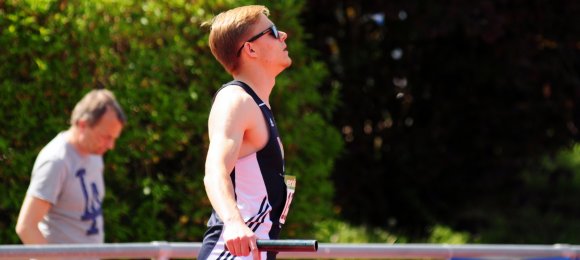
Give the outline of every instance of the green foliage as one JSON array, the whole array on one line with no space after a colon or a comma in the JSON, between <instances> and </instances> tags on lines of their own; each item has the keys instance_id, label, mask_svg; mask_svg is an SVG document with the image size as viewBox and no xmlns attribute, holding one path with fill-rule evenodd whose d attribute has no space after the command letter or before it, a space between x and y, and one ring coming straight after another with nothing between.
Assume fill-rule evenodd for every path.
<instances>
[{"instance_id":1,"label":"green foliage","mask_svg":"<svg viewBox=\"0 0 580 260\"><path fill-rule=\"evenodd\" d=\"M400 243L405 242L405 238L398 237L380 228L365 226L354 226L345 222L336 220L326 220L316 224L316 228L317 232L315 237L321 242L328 243L385 243L392 244L396 242Z\"/></svg>"},{"instance_id":2,"label":"green foliage","mask_svg":"<svg viewBox=\"0 0 580 260\"><path fill-rule=\"evenodd\" d=\"M490 212L492 227L482 233L481 237L487 240L503 242L528 243L545 243L550 240L554 243L580 243L578 235L580 231L580 225L576 219L580 211L576 205L580 194L580 144L576 144L568 148L564 148L553 156L544 156L539 167L529 169L523 173L524 180L522 184L524 188L519 196L515 196L508 201L510 208L506 210L509 217L505 217L501 211Z\"/></svg>"},{"instance_id":3,"label":"green foliage","mask_svg":"<svg viewBox=\"0 0 580 260\"><path fill-rule=\"evenodd\" d=\"M161 240L176 241L200 241L211 210L202 182L207 141L207 118L213 93L230 78L212 56L207 45L208 32L199 25L224 9L251 2L225 1L135 1L129 0L107 1L19 1L13 0L0 3L0 44L3 48L0 58L0 180L0 190L5 193L0 203L0 240L4 243L19 243L13 228L29 181L31 168L38 151L60 131L66 129L71 109L84 93L93 88L104 87L112 90L127 113L129 121L114 150L105 155L105 178L107 189L104 210L107 242L131 242ZM339 133L327 123L336 103L336 94L322 97L316 88L328 73L323 64L313 59L312 51L305 46L303 29L297 19L304 1L285 1L267 4L277 25L290 34L287 43L294 65L280 76L271 100L285 146L288 173L298 177L297 190L284 236L310 236L315 221L333 216L331 202L333 191L329 178L334 159L342 148Z\"/></svg>"},{"instance_id":4,"label":"green foliage","mask_svg":"<svg viewBox=\"0 0 580 260\"><path fill-rule=\"evenodd\" d=\"M392 244L397 243L402 244L410 242L408 238L399 234L388 232L389 228L385 227L374 227L367 225L363 225L357 226L344 221L336 220L325 220L317 223L315 226L316 233L314 237L321 242L328 243L383 243ZM466 232L455 231L448 227L440 225L436 225L428 229L428 235L425 240L429 243L444 244L465 244L469 242L477 242Z\"/></svg>"},{"instance_id":5,"label":"green foliage","mask_svg":"<svg viewBox=\"0 0 580 260\"><path fill-rule=\"evenodd\" d=\"M440 225L436 225L430 229L430 235L427 242L431 243L436 243L441 244L439 243L452 244L465 244L470 241L470 237L469 233L465 232L459 232L455 231L448 227Z\"/></svg>"}]
</instances>

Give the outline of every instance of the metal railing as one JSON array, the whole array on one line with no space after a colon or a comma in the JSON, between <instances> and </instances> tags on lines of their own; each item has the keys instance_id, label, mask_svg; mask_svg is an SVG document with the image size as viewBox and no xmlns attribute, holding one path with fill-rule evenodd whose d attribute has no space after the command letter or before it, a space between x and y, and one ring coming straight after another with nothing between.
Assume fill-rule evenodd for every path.
<instances>
[{"instance_id":1,"label":"metal railing","mask_svg":"<svg viewBox=\"0 0 580 260\"><path fill-rule=\"evenodd\" d=\"M457 245L439 244L342 244L320 243L316 252L279 252L278 259L325 259L346 258L369 259L381 259L396 258L400 259L437 258L441 259L464 258L521 259L532 258L561 258L576 259L580 258L580 246L563 244L547 245L514 245L480 244ZM115 243L92 245L94 244L46 245L0 245L0 259L14 259L47 258L67 259L83 257L94 257L104 259L157 259L161 260L172 259L189 259L196 258L201 247L201 243L170 242L159 241L148 243Z\"/></svg>"}]
</instances>

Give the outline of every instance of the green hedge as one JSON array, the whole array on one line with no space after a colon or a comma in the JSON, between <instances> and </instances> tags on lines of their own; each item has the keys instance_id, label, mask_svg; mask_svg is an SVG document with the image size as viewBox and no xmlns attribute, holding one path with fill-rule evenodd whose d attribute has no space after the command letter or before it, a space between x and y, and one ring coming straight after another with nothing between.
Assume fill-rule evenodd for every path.
<instances>
[{"instance_id":1,"label":"green hedge","mask_svg":"<svg viewBox=\"0 0 580 260\"><path fill-rule=\"evenodd\" d=\"M200 241L211 209L203 187L203 167L207 145L207 118L212 96L216 89L230 78L212 56L207 45L208 31L199 25L219 12L234 6L253 3L249 1L195 1L175 0L141 1L125 0L9 1L0 3L0 166L0 190L3 194L0 204L0 240L2 244L19 243L13 228L28 185L33 162L40 149L59 132L68 128L69 115L75 103L92 88L105 87L113 91L128 115L129 122L114 150L105 156L107 193L104 208L107 242L133 242L158 240L177 241ZM271 100L285 145L288 173L298 176L297 192L284 236L291 237L309 237L315 234L314 223L333 216L332 203L333 190L329 177L335 159L342 148L341 135L327 122L337 101L336 93L322 96L316 88L327 75L326 67L304 43L306 36L298 19L304 0L265 2L272 12L271 19L283 30L289 33L288 46L294 62L292 67L280 76Z\"/></svg>"}]
</instances>

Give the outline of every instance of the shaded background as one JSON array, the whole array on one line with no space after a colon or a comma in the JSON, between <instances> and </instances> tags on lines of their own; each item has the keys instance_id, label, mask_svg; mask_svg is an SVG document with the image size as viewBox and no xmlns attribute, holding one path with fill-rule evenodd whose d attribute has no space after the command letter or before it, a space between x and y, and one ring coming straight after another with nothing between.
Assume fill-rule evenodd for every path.
<instances>
[{"instance_id":1,"label":"shaded background","mask_svg":"<svg viewBox=\"0 0 580 260\"><path fill-rule=\"evenodd\" d=\"M578 138L580 87L580 1L331 1L308 1L303 18L311 37L307 44L317 49L332 73L324 84L326 90L340 85L341 105L333 115L332 123L342 131L346 145L332 176L336 188L335 201L342 217L350 221L400 231L414 238L425 237L432 225L441 224L470 233L472 238L495 243L529 243L578 242L580 206L576 199L580 196L578 154L573 148Z\"/></svg>"}]
</instances>

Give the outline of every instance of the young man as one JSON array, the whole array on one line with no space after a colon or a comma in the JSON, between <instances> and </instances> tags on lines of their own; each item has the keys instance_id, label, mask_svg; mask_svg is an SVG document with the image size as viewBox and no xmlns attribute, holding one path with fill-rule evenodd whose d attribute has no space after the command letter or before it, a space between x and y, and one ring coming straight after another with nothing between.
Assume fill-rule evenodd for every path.
<instances>
[{"instance_id":1,"label":"young man","mask_svg":"<svg viewBox=\"0 0 580 260\"><path fill-rule=\"evenodd\" d=\"M68 130L60 133L42 149L37 158L33 167L31 181L19 215L16 227L16 232L24 244L71 243L104 243L103 221L101 207L105 192L103 177L103 160L102 155L108 150L113 149L116 140L119 136L126 121L125 115L111 92L107 90L102 89L90 91L75 107L71 117L71 125Z\"/></svg>"},{"instance_id":2,"label":"young man","mask_svg":"<svg viewBox=\"0 0 580 260\"><path fill-rule=\"evenodd\" d=\"M284 180L292 177L284 175L284 153L269 101L269 97L275 84L276 76L292 64L285 43L288 34L278 30L268 18L269 10L263 6L243 6L221 13L212 20L209 42L212 53L234 79L222 86L216 95L210 112L208 126L210 142L206 160L204 181L207 194L213 207L213 213L209 222L198 259L275 259L275 253L258 252L256 239L277 239L291 200L292 192L288 191Z\"/></svg>"}]
</instances>

